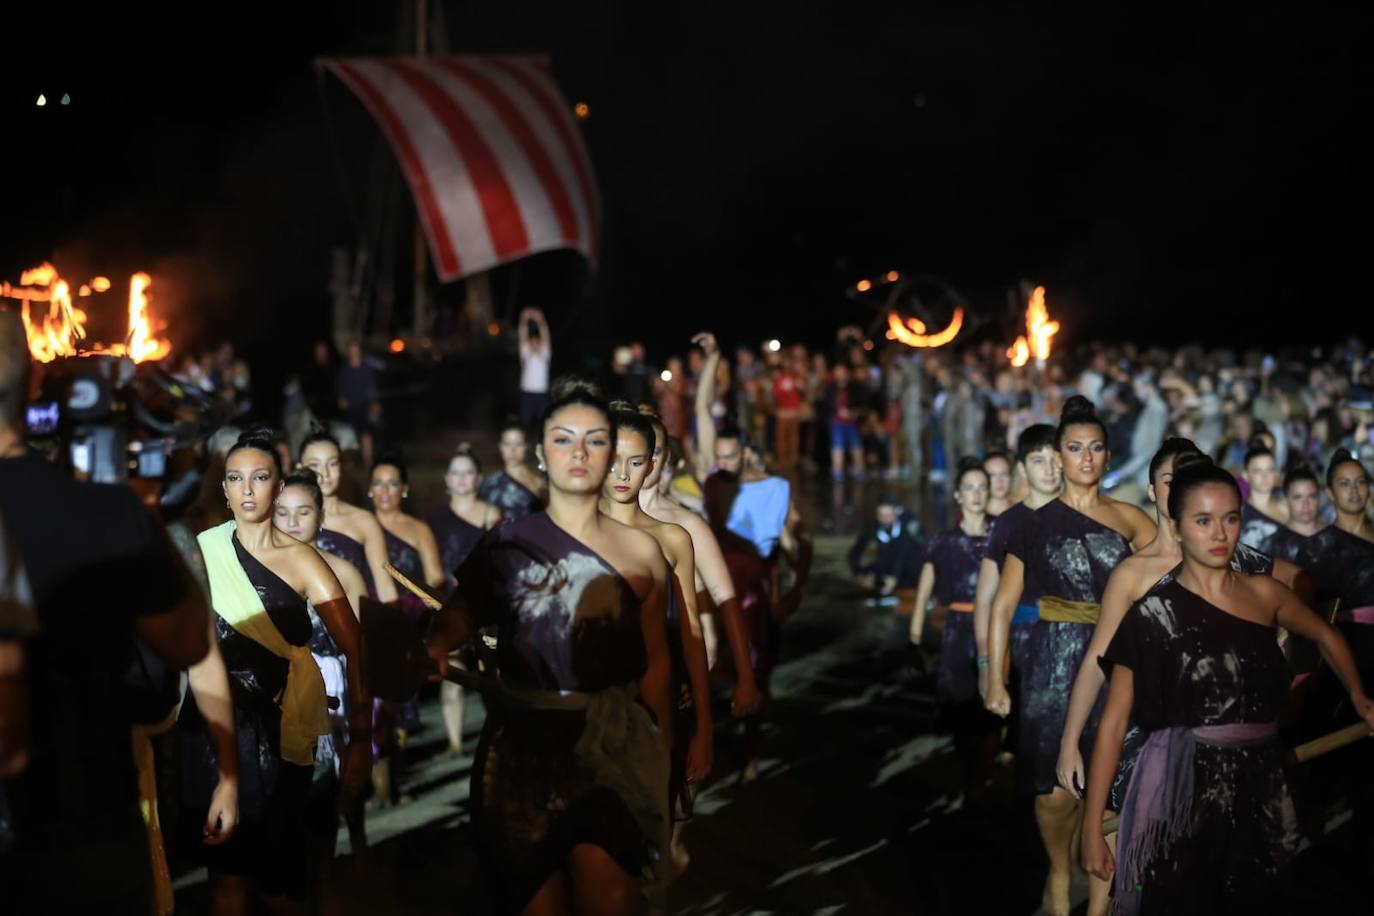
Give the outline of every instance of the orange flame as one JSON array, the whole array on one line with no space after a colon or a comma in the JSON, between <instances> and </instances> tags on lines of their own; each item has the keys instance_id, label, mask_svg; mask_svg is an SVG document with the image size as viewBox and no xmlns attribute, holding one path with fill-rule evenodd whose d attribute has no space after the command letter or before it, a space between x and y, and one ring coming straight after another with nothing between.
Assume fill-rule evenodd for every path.
<instances>
[{"instance_id":1,"label":"orange flame","mask_svg":"<svg viewBox=\"0 0 1374 916\"><path fill-rule=\"evenodd\" d=\"M160 359L170 352L171 342L153 336L154 329L148 310L148 288L152 281L147 273L137 273L131 278L128 305L128 332L124 342L107 348L98 343L91 347L78 346L86 337L85 324L88 314L72 305L71 287L50 263L22 272L20 285L0 284L0 296L22 300L21 314L32 357L40 362L50 362L58 357L97 354L127 356L135 362ZM110 289L110 280L97 276L87 284L79 285L78 294L84 296ZM46 315L34 316L34 302L48 302Z\"/></svg>"},{"instance_id":2,"label":"orange flame","mask_svg":"<svg viewBox=\"0 0 1374 916\"><path fill-rule=\"evenodd\" d=\"M1026 321L1027 335L1017 337L1016 341L1007 351L1007 355L1013 366L1018 368L1024 366L1032 356L1040 363L1045 363L1051 352L1051 339L1060 329L1060 322L1049 320L1049 315L1045 302L1045 290L1043 286L1037 286L1032 293L1026 311Z\"/></svg>"},{"instance_id":3,"label":"orange flame","mask_svg":"<svg viewBox=\"0 0 1374 916\"><path fill-rule=\"evenodd\" d=\"M891 340L896 340L908 346L918 348L932 348L944 346L952 341L960 332L964 319L963 307L956 307L949 325L940 331L929 335L925 324L916 318L907 318L905 325L896 311L889 312L886 337Z\"/></svg>"}]
</instances>

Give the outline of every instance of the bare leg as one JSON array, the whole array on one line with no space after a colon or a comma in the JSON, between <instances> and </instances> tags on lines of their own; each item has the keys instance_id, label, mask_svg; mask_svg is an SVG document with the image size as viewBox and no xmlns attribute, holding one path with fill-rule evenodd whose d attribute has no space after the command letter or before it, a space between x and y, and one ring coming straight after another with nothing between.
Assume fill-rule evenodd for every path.
<instances>
[{"instance_id":1,"label":"bare leg","mask_svg":"<svg viewBox=\"0 0 1374 916\"><path fill-rule=\"evenodd\" d=\"M831 453L831 470L832 478L839 479L843 479L844 469L844 452L842 448L832 448Z\"/></svg>"},{"instance_id":2,"label":"bare leg","mask_svg":"<svg viewBox=\"0 0 1374 916\"><path fill-rule=\"evenodd\" d=\"M211 871L209 875L210 916L245 916L248 912L248 887L245 880L237 876Z\"/></svg>"},{"instance_id":3,"label":"bare leg","mask_svg":"<svg viewBox=\"0 0 1374 916\"><path fill-rule=\"evenodd\" d=\"M589 844L579 844L573 848L568 860L573 911L578 916L634 916L645 912L646 906L635 877L628 874L600 847Z\"/></svg>"},{"instance_id":4,"label":"bare leg","mask_svg":"<svg viewBox=\"0 0 1374 916\"><path fill-rule=\"evenodd\" d=\"M557 872L547 880L535 896L521 911L521 916L571 916L572 912L567 879L562 872Z\"/></svg>"},{"instance_id":5,"label":"bare leg","mask_svg":"<svg viewBox=\"0 0 1374 916\"><path fill-rule=\"evenodd\" d=\"M866 468L866 463L863 448L860 446L851 450L850 458L851 462L851 475L857 477L862 477Z\"/></svg>"},{"instance_id":6,"label":"bare leg","mask_svg":"<svg viewBox=\"0 0 1374 916\"><path fill-rule=\"evenodd\" d=\"M448 750L453 755L461 754L463 738L464 693L459 685L446 681L441 684L441 709L449 743Z\"/></svg>"},{"instance_id":7,"label":"bare leg","mask_svg":"<svg viewBox=\"0 0 1374 916\"><path fill-rule=\"evenodd\" d=\"M1071 875L1071 855L1078 816L1078 801L1074 796L1057 786L1050 795L1037 795L1035 802L1035 817L1050 864L1042 902L1045 912L1051 916L1068 916Z\"/></svg>"}]
</instances>

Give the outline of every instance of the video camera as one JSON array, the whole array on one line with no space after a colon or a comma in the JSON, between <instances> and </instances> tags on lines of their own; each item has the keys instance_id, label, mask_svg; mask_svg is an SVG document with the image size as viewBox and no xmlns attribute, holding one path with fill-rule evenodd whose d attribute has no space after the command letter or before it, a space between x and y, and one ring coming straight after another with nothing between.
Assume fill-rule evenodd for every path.
<instances>
[{"instance_id":1,"label":"video camera","mask_svg":"<svg viewBox=\"0 0 1374 916\"><path fill-rule=\"evenodd\" d=\"M125 483L131 479L162 480L169 474L169 458L179 450L193 448L214 429L218 405L205 393L181 383L155 363L136 364L127 358L102 354L58 359L43 366L39 396L28 405L26 417L29 443L79 478L106 483Z\"/></svg>"}]
</instances>

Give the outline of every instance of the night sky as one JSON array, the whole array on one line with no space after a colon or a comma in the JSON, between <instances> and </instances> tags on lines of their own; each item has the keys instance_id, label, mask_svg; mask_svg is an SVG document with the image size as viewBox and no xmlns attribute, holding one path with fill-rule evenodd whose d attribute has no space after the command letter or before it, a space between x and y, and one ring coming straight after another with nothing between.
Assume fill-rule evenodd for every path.
<instances>
[{"instance_id":1,"label":"night sky","mask_svg":"<svg viewBox=\"0 0 1374 916\"><path fill-rule=\"evenodd\" d=\"M613 340L642 337L659 357L700 326L715 326L729 342L777 335L822 344L839 323L870 317L842 294L856 280L895 268L944 276L984 315L979 334L1011 342L1005 290L1024 279L1044 284L1067 337L1276 345L1373 330L1368 268L1370 74L1360 58L1368 43L1369 14L1291 6L1178 18L1155 9L1030 13L972 9L918 10L915 4L802 4L771 2L696 5L667 14L635 4L445 4L442 17L450 52L547 52L568 102L587 100L593 115L584 125L603 198L605 260L593 276L570 254L543 255L519 266L518 304L546 304L561 341L597 351ZM195 23L184 5L164 15L99 13L53 3L43 23L6 21L4 212L0 267L6 279L55 253L69 274L153 272L177 339L227 336L250 347L272 320L283 342L321 337L329 247L355 240L348 202L367 211L362 184L400 179L379 136L339 84L318 85L313 56L391 53L405 43L395 3L266 4L257 15L214 8L221 22ZM509 295L510 271L500 272L497 292Z\"/></svg>"}]
</instances>

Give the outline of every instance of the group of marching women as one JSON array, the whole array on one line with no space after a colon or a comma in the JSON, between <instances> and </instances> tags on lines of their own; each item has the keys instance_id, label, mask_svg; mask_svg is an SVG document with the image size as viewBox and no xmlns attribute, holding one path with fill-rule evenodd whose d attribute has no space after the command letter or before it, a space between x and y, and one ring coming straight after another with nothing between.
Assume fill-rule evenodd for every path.
<instances>
[{"instance_id":1,"label":"group of marching women","mask_svg":"<svg viewBox=\"0 0 1374 916\"><path fill-rule=\"evenodd\" d=\"M697 787L714 766L710 671L704 622L720 615L735 669L734 715L749 716L760 706L755 670L767 667L749 633L767 630L751 617L767 613L774 575L769 559L724 526L748 477L722 470L703 487L716 514L705 519L673 499L690 461L671 462L674 445L651 407L605 402L591 386L573 383L556 388L529 445L524 427L510 426L501 435L502 470L483 478L472 448L461 446L445 470L449 502L423 520L404 511L409 472L399 457L381 453L370 470L370 508L349 504L339 495L347 457L326 433L309 435L288 468L271 435L247 431L221 453L227 519L180 543L209 594L219 651L202 664L223 666L233 706L233 736L189 697L179 715L182 813L185 846L208 867L214 913L249 912L258 900L277 912L300 911L322 892L320 875L342 816L358 855L367 852L362 806L370 774L375 798L388 801L394 779L387 763L417 724L415 705L374 699L363 673L362 607L369 598L398 607L427 639L451 754L462 749L462 692L444 676L494 632L494 670L484 671L486 718L472 771L472 807L480 855L506 910L530 914L639 912L662 901L662 889L689 864L680 836ZM213 672L191 669L191 682L213 683Z\"/></svg>"},{"instance_id":2,"label":"group of marching women","mask_svg":"<svg viewBox=\"0 0 1374 916\"><path fill-rule=\"evenodd\" d=\"M1090 877L1088 913L1273 913L1281 874L1297 851L1298 827L1278 730L1295 679L1289 657L1308 646L1339 715L1374 726L1374 709L1362 686L1374 673L1374 525L1368 517L1369 471L1347 452L1336 452L1323 480L1337 517L1328 528L1315 525L1318 480L1309 470L1290 473L1285 490L1291 528L1264 512L1278 502L1261 450L1247 457L1246 490L1187 439L1166 439L1148 468L1154 517L1100 491L1109 456L1106 428L1088 400L1075 396L1066 403L1058 426L1032 426L1021 435L1016 459L1025 499L988 519L989 474L975 460L961 464L953 485L961 519L929 546L911 630L918 641L926 597L952 608L943 631L937 693L961 753L970 800L984 785L1001 718L1010 718L1019 789L1030 795L1049 865L1042 901L1047 914L1068 914L1074 854ZM1334 626L1308 608L1314 596L1317 607L1334 608ZM1242 530L1268 532L1258 545L1242 543Z\"/></svg>"}]
</instances>

